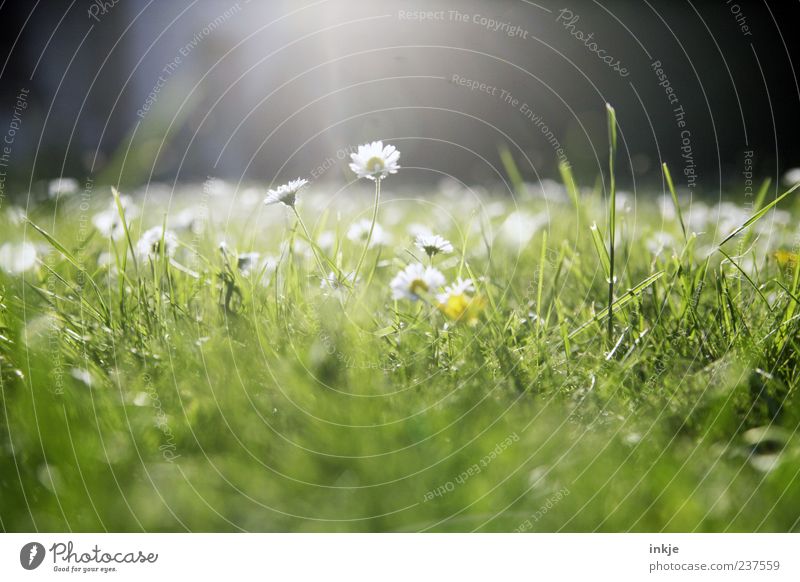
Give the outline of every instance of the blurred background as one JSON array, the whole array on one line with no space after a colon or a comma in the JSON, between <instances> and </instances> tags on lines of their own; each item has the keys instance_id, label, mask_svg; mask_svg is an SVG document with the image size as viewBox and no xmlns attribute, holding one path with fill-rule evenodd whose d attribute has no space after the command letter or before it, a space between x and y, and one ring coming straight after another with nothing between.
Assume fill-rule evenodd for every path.
<instances>
[{"instance_id":1,"label":"blurred background","mask_svg":"<svg viewBox=\"0 0 800 582\"><path fill-rule=\"evenodd\" d=\"M558 159L569 161L579 178L591 186L608 160L604 103L613 102L619 118L622 183L627 187L661 186L659 162L668 161L678 186L713 195L746 188L747 174L777 177L800 163L800 90L792 59L798 52L799 1L687 0L532 2L525 0L300 0L175 0L44 1L0 3L2 55L0 103L0 133L5 135L2 161L4 196L26 195L59 175L128 187L150 182L200 182L208 176L267 185L304 175L318 182L349 180L345 159L352 145L380 138L401 148L405 183L436 183L448 174L466 183L491 183L500 179L499 146L507 144L526 181L557 176Z\"/></svg>"}]
</instances>

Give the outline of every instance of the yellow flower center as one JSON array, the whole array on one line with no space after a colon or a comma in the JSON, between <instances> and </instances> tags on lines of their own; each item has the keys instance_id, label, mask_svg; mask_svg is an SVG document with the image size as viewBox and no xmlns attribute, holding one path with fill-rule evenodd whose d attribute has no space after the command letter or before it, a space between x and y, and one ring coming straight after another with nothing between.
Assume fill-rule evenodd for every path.
<instances>
[{"instance_id":1,"label":"yellow flower center","mask_svg":"<svg viewBox=\"0 0 800 582\"><path fill-rule=\"evenodd\" d=\"M428 286L422 279L416 279L411 282L410 286L410 290L412 294L419 295L429 290Z\"/></svg>"},{"instance_id":2,"label":"yellow flower center","mask_svg":"<svg viewBox=\"0 0 800 582\"><path fill-rule=\"evenodd\" d=\"M385 162L382 158L377 156L374 156L368 160L366 164L366 168L373 173L378 173L384 170L385 166Z\"/></svg>"}]
</instances>

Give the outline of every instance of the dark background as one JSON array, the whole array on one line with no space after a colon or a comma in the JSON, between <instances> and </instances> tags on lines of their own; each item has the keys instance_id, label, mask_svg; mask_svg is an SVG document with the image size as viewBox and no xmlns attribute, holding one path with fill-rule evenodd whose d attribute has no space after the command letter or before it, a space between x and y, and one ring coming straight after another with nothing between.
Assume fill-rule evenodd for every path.
<instances>
[{"instance_id":1,"label":"dark background","mask_svg":"<svg viewBox=\"0 0 800 582\"><path fill-rule=\"evenodd\" d=\"M408 181L436 182L447 173L468 183L497 181L498 146L508 143L527 180L557 176L557 155L540 131L511 106L492 96L447 82L455 74L507 90L541 116L563 147L578 176L590 185L606 163L605 101L615 104L622 134L623 185L660 184L659 161L669 162L679 186L689 183L682 174L681 137L671 108L649 65L659 59L685 110L699 190L711 193L742 188L745 152L752 151L758 176L777 176L800 163L800 91L792 59L799 54L800 1L687 0L532 2L517 0L387 2L355 0L301 1L178 1L118 0L117 4L89 2L4 1L0 6L1 59L0 132L5 134L20 88L30 89L29 103L13 145L6 192L38 189L44 180L62 175L132 186L151 181L199 181L208 176L267 183L309 174L314 167L327 166L315 176L319 181L350 179L341 158L349 145L382 138L399 145ZM480 14L521 27L529 38L511 38L471 22L442 21L416 22L400 18L399 11L421 9ZM555 21L562 7L581 16L575 28L593 33L598 45L623 62L631 74L622 79ZM166 78L153 106L141 119L138 114L168 64L193 40L197 43ZM732 10L737 6L752 35L744 34Z\"/></svg>"}]
</instances>

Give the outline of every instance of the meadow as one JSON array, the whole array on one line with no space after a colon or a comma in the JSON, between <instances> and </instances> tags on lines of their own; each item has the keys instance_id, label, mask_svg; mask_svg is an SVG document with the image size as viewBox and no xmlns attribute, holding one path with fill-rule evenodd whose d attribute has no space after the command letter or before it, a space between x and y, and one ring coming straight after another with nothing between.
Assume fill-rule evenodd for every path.
<instances>
[{"instance_id":1,"label":"meadow","mask_svg":"<svg viewBox=\"0 0 800 582\"><path fill-rule=\"evenodd\" d=\"M393 151L381 145L355 158L351 185L339 189L300 180L275 189L210 180L203 184L147 185L118 193L107 185L58 182L27 206L3 208L0 289L0 528L13 531L800 531L800 425L798 202L792 191L767 180L750 200L732 191L719 200L688 196L673 187L667 171L663 192L617 192L612 171L594 185L578 185L566 165L559 179L525 183L508 152L503 155L508 183L494 191L449 180L424 191L405 185Z\"/></svg>"}]
</instances>

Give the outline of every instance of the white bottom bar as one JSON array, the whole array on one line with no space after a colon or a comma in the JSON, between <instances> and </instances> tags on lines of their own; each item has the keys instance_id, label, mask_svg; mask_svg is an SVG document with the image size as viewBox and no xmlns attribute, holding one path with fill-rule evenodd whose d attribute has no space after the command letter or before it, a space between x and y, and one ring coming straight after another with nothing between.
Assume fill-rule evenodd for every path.
<instances>
[{"instance_id":1,"label":"white bottom bar","mask_svg":"<svg viewBox=\"0 0 800 582\"><path fill-rule=\"evenodd\" d=\"M649 580L800 580L798 552L799 536L791 534L338 534L5 534L0 536L0 580L100 579L109 580L185 580L194 575L205 581L224 576L231 581L240 579L356 581L477 580L595 580L634 581Z\"/></svg>"}]
</instances>

